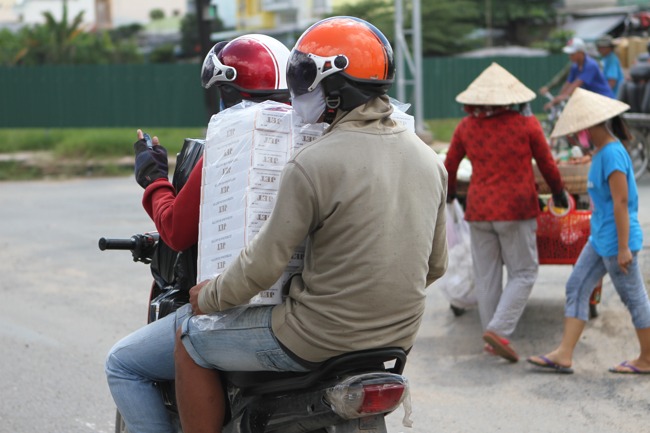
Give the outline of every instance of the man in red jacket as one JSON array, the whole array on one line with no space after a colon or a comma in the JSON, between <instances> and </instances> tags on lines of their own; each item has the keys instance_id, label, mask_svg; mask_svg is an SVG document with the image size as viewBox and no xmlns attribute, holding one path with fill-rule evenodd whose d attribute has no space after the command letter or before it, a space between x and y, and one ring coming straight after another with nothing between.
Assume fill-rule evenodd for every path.
<instances>
[{"instance_id":1,"label":"man in red jacket","mask_svg":"<svg viewBox=\"0 0 650 433\"><path fill-rule=\"evenodd\" d=\"M222 109L231 107L245 99L260 102L267 100L288 102L290 98L286 83L285 70L290 51L278 41L268 36L252 34L239 37L229 42L218 42L207 55L203 65L201 77L203 87L208 88L216 84L219 91ZM142 131L138 130L138 140L134 145L136 153L135 174L136 180L145 190L143 198L143 206L154 222L162 240L175 251L183 251L198 243L198 235L200 192L202 173L202 157L197 163L182 190L176 191L168 179L167 152L154 135L152 145L148 146Z\"/></svg>"},{"instance_id":2,"label":"man in red jacket","mask_svg":"<svg viewBox=\"0 0 650 433\"><path fill-rule=\"evenodd\" d=\"M176 431L163 404L161 390L153 384L174 380L174 332L190 310L184 312L167 310L163 320L156 320L125 337L115 344L108 354L105 369L110 390L122 419L131 433L156 433ZM195 284L200 202L202 178L202 158L198 159L182 189L176 177L179 171L178 164L173 185L168 179L167 152L155 136L150 140L138 129L138 140L134 145L136 154L135 171L136 180L144 189L143 206L154 222L161 238L157 253L171 249L182 253L174 257L174 288L187 291ZM201 74L202 83L205 89L217 84L222 108L228 108L244 100L259 102L270 100L288 102L290 97L286 81L286 66L290 51L281 43L266 35L245 35L228 42L220 42L206 55ZM170 269L161 269L166 276L170 273ZM183 279L182 284L177 284L179 277ZM179 299L176 306L184 301Z\"/></svg>"}]
</instances>

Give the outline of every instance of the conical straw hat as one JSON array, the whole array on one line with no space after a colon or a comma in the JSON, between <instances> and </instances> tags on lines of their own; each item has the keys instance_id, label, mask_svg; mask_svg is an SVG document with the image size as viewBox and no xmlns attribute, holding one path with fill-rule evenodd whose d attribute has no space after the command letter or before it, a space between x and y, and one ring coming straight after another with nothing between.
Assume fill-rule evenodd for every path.
<instances>
[{"instance_id":1,"label":"conical straw hat","mask_svg":"<svg viewBox=\"0 0 650 433\"><path fill-rule=\"evenodd\" d=\"M580 88L576 88L564 108L552 132L551 137L555 138L578 132L601 123L618 115L628 110L630 106L618 100L608 97Z\"/></svg>"},{"instance_id":2,"label":"conical straw hat","mask_svg":"<svg viewBox=\"0 0 650 433\"><path fill-rule=\"evenodd\" d=\"M501 106L529 102L535 98L535 93L524 85L518 79L497 63L493 63L488 67L468 86L466 90L457 95L456 101L463 104L472 105L480 105Z\"/></svg>"}]
</instances>

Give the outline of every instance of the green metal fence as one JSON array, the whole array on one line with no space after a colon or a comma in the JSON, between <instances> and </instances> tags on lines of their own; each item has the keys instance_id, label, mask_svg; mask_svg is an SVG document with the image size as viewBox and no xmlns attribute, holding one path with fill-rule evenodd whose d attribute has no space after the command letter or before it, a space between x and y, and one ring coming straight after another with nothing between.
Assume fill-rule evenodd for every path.
<instances>
[{"instance_id":1,"label":"green metal fence","mask_svg":"<svg viewBox=\"0 0 650 433\"><path fill-rule=\"evenodd\" d=\"M544 57L507 57L474 59L458 58L427 58L423 60L424 80L423 88L424 98L424 119L459 117L464 115L460 104L455 101L455 97L469 85L481 72L493 62L498 63L514 75L528 87L536 92L540 87L548 82L568 61L567 55L555 55ZM544 102L544 98L538 97L533 101L532 105L534 112L541 112Z\"/></svg>"},{"instance_id":2,"label":"green metal fence","mask_svg":"<svg viewBox=\"0 0 650 433\"><path fill-rule=\"evenodd\" d=\"M123 127L147 125L158 126L190 127L206 125L209 114L205 108L205 94L199 83L200 66L194 64L158 65L97 65L0 68L0 127ZM455 102L455 96L494 60L510 71L531 89L536 90L558 71L568 61L565 55L544 57L474 59L454 58L424 58L424 119L458 117L463 115L460 105ZM542 102L538 97L533 106L536 112L541 110Z\"/></svg>"},{"instance_id":3,"label":"green metal fence","mask_svg":"<svg viewBox=\"0 0 650 433\"><path fill-rule=\"evenodd\" d=\"M97 65L0 68L0 127L102 127L151 125L156 126L201 126L207 123L203 90L200 84L200 65Z\"/></svg>"}]
</instances>

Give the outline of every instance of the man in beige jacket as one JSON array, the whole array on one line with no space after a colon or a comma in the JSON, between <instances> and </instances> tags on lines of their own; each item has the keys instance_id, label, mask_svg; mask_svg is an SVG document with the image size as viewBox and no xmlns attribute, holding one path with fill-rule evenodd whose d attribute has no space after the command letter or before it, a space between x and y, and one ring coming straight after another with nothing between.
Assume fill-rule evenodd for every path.
<instances>
[{"instance_id":1,"label":"man in beige jacket","mask_svg":"<svg viewBox=\"0 0 650 433\"><path fill-rule=\"evenodd\" d=\"M299 151L284 169L273 212L258 235L231 265L214 280L202 282L191 290L192 317L184 321L176 346L176 390L184 431L220 431L224 415L224 398L218 370L272 370L305 371L336 355L371 348L397 346L408 350L414 343L425 306L425 288L444 273L447 263L445 212L447 174L438 156L418 137L390 119L392 108L385 94L395 78L392 50L384 36L368 22L347 17L334 17L315 24L302 35L292 52L286 72L296 114L309 124L323 119L331 125L323 137ZM304 267L301 277L293 279L285 303L275 306L241 308L251 297L272 285L281 275L295 248L307 238ZM226 317L228 324L216 325Z\"/></svg>"}]
</instances>

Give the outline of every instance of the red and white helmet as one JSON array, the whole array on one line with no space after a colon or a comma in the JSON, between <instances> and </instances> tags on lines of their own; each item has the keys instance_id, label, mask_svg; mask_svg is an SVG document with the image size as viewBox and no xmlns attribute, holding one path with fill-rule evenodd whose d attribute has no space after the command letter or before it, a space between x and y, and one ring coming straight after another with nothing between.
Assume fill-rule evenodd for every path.
<instances>
[{"instance_id":1,"label":"red and white helmet","mask_svg":"<svg viewBox=\"0 0 650 433\"><path fill-rule=\"evenodd\" d=\"M212 48L206 56L202 66L201 77L202 84L206 89L214 85L218 86L224 106L229 107L244 99L289 101L289 95L286 79L286 67L290 53L287 47L277 40L269 36L260 34L250 34L238 37L229 42L219 42Z\"/></svg>"}]
</instances>

